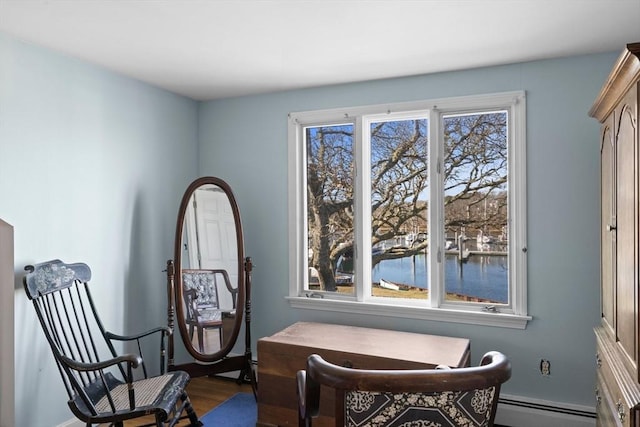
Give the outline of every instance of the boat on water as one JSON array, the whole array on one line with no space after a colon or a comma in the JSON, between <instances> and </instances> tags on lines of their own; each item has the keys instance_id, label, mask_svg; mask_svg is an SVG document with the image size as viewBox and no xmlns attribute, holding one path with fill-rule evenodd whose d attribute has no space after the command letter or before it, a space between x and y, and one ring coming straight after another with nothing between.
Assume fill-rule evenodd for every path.
<instances>
[{"instance_id":1,"label":"boat on water","mask_svg":"<svg viewBox=\"0 0 640 427\"><path fill-rule=\"evenodd\" d=\"M400 286L394 283L387 281L383 279L380 279L379 283L380 287L387 289L394 290L400 290Z\"/></svg>"},{"instance_id":2,"label":"boat on water","mask_svg":"<svg viewBox=\"0 0 640 427\"><path fill-rule=\"evenodd\" d=\"M476 236L476 240L478 247L485 244L489 244L493 243L495 239L491 236L489 235L485 235L483 231L481 229Z\"/></svg>"}]
</instances>

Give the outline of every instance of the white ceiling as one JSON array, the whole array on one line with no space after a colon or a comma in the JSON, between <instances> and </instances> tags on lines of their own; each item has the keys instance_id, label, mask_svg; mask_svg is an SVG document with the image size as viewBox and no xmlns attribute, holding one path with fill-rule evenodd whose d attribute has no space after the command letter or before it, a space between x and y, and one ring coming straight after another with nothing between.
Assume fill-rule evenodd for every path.
<instances>
[{"instance_id":1,"label":"white ceiling","mask_svg":"<svg viewBox=\"0 0 640 427\"><path fill-rule=\"evenodd\" d=\"M0 30L19 39L59 51L197 100L203 100L333 84L454 70L564 56L622 50L626 43L640 41L640 0L283 0L0 0Z\"/></svg>"}]
</instances>

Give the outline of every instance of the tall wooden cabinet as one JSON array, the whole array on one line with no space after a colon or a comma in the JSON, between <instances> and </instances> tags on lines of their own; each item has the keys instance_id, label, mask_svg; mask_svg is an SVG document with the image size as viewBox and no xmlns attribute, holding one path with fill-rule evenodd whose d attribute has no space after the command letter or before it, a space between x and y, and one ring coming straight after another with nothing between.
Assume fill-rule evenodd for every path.
<instances>
[{"instance_id":1,"label":"tall wooden cabinet","mask_svg":"<svg viewBox=\"0 0 640 427\"><path fill-rule=\"evenodd\" d=\"M597 346L596 352L597 376L596 398L597 426L640 426L640 291L639 287L640 249L640 177L639 117L638 102L640 91L640 42L627 45L614 67L589 113L601 123L600 143L601 155L601 323L595 330Z\"/></svg>"}]
</instances>

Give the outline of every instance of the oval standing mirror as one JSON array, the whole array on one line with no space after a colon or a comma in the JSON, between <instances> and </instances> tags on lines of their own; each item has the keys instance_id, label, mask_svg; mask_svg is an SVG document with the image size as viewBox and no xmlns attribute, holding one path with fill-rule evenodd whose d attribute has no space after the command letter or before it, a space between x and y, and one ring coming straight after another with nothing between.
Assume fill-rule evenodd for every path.
<instances>
[{"instance_id":1,"label":"oval standing mirror","mask_svg":"<svg viewBox=\"0 0 640 427\"><path fill-rule=\"evenodd\" d=\"M243 235L238 207L231 189L225 181L214 177L204 177L196 180L188 187L182 199L178 213L175 238L174 257L167 265L169 301L169 326L172 330L174 318L185 347L197 363L174 365L173 333L169 342L169 369L184 369L193 376L239 370L253 381L249 331L250 259L244 259ZM229 355L239 337L243 320L245 321L245 352L241 355Z\"/></svg>"}]
</instances>

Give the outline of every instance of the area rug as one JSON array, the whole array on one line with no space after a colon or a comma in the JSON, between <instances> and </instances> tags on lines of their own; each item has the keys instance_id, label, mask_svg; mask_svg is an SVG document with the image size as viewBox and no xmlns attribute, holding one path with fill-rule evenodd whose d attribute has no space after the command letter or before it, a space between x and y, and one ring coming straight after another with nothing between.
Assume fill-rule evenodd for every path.
<instances>
[{"instance_id":1,"label":"area rug","mask_svg":"<svg viewBox=\"0 0 640 427\"><path fill-rule=\"evenodd\" d=\"M257 403L252 393L237 393L227 400L199 418L205 427L255 427L257 420Z\"/></svg>"}]
</instances>

